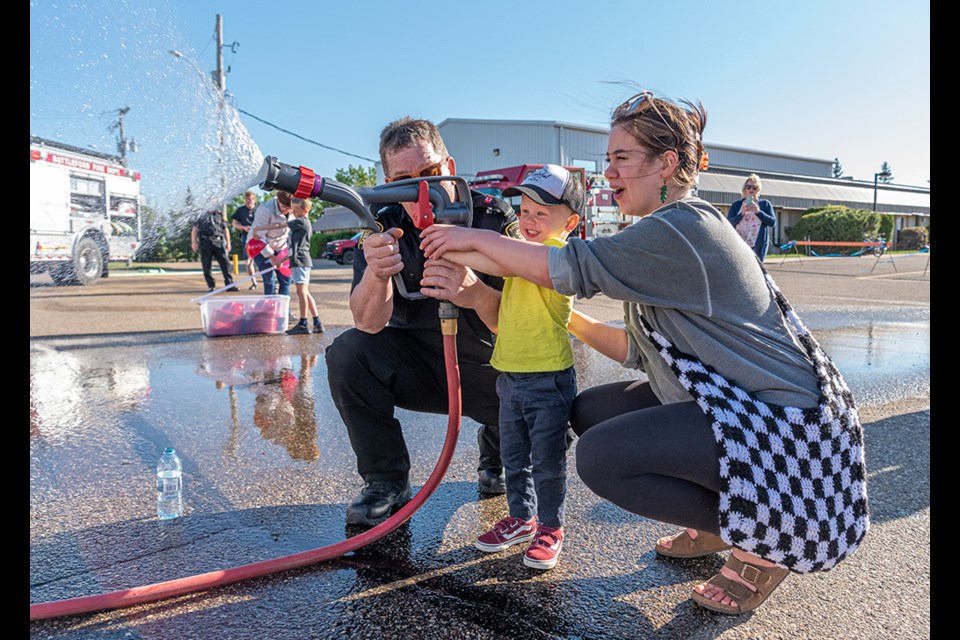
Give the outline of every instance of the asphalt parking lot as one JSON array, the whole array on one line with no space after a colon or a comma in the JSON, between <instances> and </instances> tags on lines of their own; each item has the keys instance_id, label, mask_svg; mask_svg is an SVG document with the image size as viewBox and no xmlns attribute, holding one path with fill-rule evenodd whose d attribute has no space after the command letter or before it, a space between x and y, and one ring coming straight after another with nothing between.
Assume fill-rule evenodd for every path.
<instances>
[{"instance_id":1,"label":"asphalt parking lot","mask_svg":"<svg viewBox=\"0 0 960 640\"><path fill-rule=\"evenodd\" d=\"M506 514L503 497L481 497L476 490L476 425L465 419L458 432L456 455L436 492L408 522L379 542L342 557L151 603L30 622L29 636L38 638L416 638L438 633L450 638L931 638L930 488L929 253L878 261L865 257L766 261L768 269L814 333L849 355L851 385L862 400L872 527L858 552L829 573L789 577L765 605L749 616L727 617L700 609L689 600L689 589L718 570L724 556L673 562L656 557L652 543L675 528L627 514L593 495L571 474L568 498L568 538L558 567L544 573L522 567L518 548L486 555L473 549L472 536ZM207 291L196 264L145 265L87 288L34 285L30 290L30 603L46 602L121 590L301 553L344 540L343 510L358 488L348 441L326 391L325 346L349 325L349 268L319 263L310 284L328 330L322 335L205 337L194 298ZM163 446L175 446L184 458L186 514L176 521L159 522L153 508L153 467ZM416 489L424 484L443 444L447 416L402 414L415 469L411 482ZM579 347L576 364L581 388L631 374ZM621 304L600 297L578 304L586 313L613 323L621 318Z\"/></svg>"}]
</instances>

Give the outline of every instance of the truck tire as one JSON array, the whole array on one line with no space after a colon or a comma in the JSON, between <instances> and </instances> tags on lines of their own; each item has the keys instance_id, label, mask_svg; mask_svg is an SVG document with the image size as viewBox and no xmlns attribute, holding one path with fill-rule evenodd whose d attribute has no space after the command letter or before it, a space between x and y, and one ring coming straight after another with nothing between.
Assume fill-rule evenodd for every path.
<instances>
[{"instance_id":1,"label":"truck tire","mask_svg":"<svg viewBox=\"0 0 960 640\"><path fill-rule=\"evenodd\" d=\"M73 278L76 284L86 286L94 284L101 278L106 268L106 262L103 254L97 242L90 237L80 239L77 245L73 263Z\"/></svg>"},{"instance_id":2,"label":"truck tire","mask_svg":"<svg viewBox=\"0 0 960 640\"><path fill-rule=\"evenodd\" d=\"M341 264L352 265L354 261L354 250L345 250L342 256Z\"/></svg>"}]
</instances>

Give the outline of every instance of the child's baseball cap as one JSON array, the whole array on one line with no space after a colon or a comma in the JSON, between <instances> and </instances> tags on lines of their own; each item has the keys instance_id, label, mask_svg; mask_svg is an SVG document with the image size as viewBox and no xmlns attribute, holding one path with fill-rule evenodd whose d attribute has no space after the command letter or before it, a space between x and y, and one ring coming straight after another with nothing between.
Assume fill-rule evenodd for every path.
<instances>
[{"instance_id":1,"label":"child's baseball cap","mask_svg":"<svg viewBox=\"0 0 960 640\"><path fill-rule=\"evenodd\" d=\"M585 200L583 187L579 180L565 168L554 164L547 164L528 175L519 186L509 187L503 191L503 196L507 197L519 195L526 195L539 204L549 206L561 204L565 205L578 215L582 215Z\"/></svg>"}]
</instances>

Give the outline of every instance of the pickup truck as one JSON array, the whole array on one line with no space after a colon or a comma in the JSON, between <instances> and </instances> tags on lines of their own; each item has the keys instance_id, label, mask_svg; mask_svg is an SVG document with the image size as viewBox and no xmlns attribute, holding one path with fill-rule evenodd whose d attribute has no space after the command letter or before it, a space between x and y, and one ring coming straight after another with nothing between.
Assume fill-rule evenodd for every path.
<instances>
[{"instance_id":1,"label":"pickup truck","mask_svg":"<svg viewBox=\"0 0 960 640\"><path fill-rule=\"evenodd\" d=\"M354 255L358 242L361 237L363 232L359 232L347 239L335 240L327 243L324 250L323 257L330 260L335 260L337 263L350 265L353 263Z\"/></svg>"}]
</instances>

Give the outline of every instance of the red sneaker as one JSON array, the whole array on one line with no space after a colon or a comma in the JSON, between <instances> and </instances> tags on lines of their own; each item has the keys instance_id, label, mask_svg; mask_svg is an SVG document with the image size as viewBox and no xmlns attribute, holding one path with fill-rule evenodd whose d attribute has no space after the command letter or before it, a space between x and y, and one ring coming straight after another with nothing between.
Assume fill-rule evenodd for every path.
<instances>
[{"instance_id":1,"label":"red sneaker","mask_svg":"<svg viewBox=\"0 0 960 640\"><path fill-rule=\"evenodd\" d=\"M563 543L563 527L553 528L539 525L535 538L525 553L523 561L526 566L538 569L551 569L556 565Z\"/></svg>"},{"instance_id":2,"label":"red sneaker","mask_svg":"<svg viewBox=\"0 0 960 640\"><path fill-rule=\"evenodd\" d=\"M495 552L503 550L513 545L530 541L535 537L537 530L536 517L527 521L517 518L508 516L499 521L491 530L478 537L475 542L475 546L482 551L489 552Z\"/></svg>"}]
</instances>

